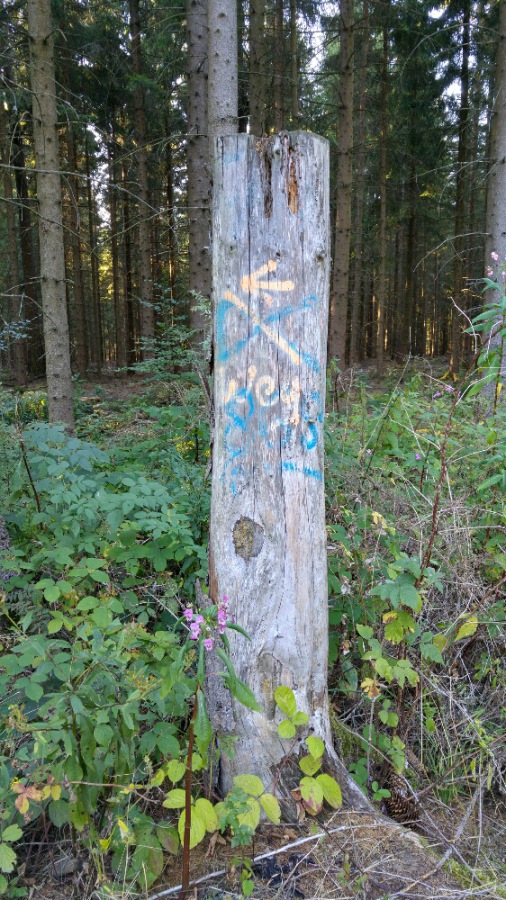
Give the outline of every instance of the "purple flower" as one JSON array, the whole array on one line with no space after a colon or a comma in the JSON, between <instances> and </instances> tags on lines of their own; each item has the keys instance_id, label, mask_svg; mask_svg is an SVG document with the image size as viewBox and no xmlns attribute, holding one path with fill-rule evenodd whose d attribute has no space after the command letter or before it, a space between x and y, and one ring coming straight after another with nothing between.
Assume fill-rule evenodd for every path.
<instances>
[{"instance_id":1,"label":"purple flower","mask_svg":"<svg viewBox=\"0 0 506 900\"><path fill-rule=\"evenodd\" d=\"M204 624L204 617L200 614L195 616L194 622L193 624L200 626L203 622Z\"/></svg>"},{"instance_id":2,"label":"purple flower","mask_svg":"<svg viewBox=\"0 0 506 900\"><path fill-rule=\"evenodd\" d=\"M211 637L207 637L203 642L206 651L210 651L213 647L213 638Z\"/></svg>"},{"instance_id":3,"label":"purple flower","mask_svg":"<svg viewBox=\"0 0 506 900\"><path fill-rule=\"evenodd\" d=\"M492 278L493 276L493 271L489 266L486 270L486 275L488 278Z\"/></svg>"},{"instance_id":4,"label":"purple flower","mask_svg":"<svg viewBox=\"0 0 506 900\"><path fill-rule=\"evenodd\" d=\"M417 461L421 460L421 455L418 451L415 455L415 458Z\"/></svg>"},{"instance_id":5,"label":"purple flower","mask_svg":"<svg viewBox=\"0 0 506 900\"><path fill-rule=\"evenodd\" d=\"M492 253L491 251L491 258L495 261L497 262L499 257L498 256L497 252L493 251Z\"/></svg>"},{"instance_id":6,"label":"purple flower","mask_svg":"<svg viewBox=\"0 0 506 900\"><path fill-rule=\"evenodd\" d=\"M440 391L436 391L433 395L433 399L434 399L438 398L442 396L442 392Z\"/></svg>"},{"instance_id":7,"label":"purple flower","mask_svg":"<svg viewBox=\"0 0 506 900\"><path fill-rule=\"evenodd\" d=\"M191 623L190 628L190 639L192 640L196 640L199 638L200 634L200 623L194 622Z\"/></svg>"},{"instance_id":8,"label":"purple flower","mask_svg":"<svg viewBox=\"0 0 506 900\"><path fill-rule=\"evenodd\" d=\"M448 385L445 387L445 391L449 393L453 393L454 392L454 388L452 386Z\"/></svg>"},{"instance_id":9,"label":"purple flower","mask_svg":"<svg viewBox=\"0 0 506 900\"><path fill-rule=\"evenodd\" d=\"M191 621L193 617L193 611L191 607L188 608L183 611L183 616L189 621Z\"/></svg>"}]
</instances>

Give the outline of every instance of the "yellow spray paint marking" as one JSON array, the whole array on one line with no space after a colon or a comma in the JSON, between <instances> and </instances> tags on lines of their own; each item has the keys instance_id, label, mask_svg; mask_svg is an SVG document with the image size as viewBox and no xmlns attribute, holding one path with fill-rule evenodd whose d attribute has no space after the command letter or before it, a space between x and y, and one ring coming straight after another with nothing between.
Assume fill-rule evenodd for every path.
<instances>
[{"instance_id":1,"label":"yellow spray paint marking","mask_svg":"<svg viewBox=\"0 0 506 900\"><path fill-rule=\"evenodd\" d=\"M240 284L242 290L248 293L256 294L263 290L280 291L292 291L295 284L291 281L265 281L259 280L262 276L275 271L278 263L274 260L270 260L255 272L245 276L241 280ZM265 297L272 301L272 299L267 293Z\"/></svg>"},{"instance_id":2,"label":"yellow spray paint marking","mask_svg":"<svg viewBox=\"0 0 506 900\"><path fill-rule=\"evenodd\" d=\"M229 291L227 291L224 296L226 300L232 303L235 307L248 316L255 326L256 326L287 355L297 365L301 365L301 356L300 352L291 346L288 341L263 322L261 318L251 311L245 303Z\"/></svg>"}]
</instances>

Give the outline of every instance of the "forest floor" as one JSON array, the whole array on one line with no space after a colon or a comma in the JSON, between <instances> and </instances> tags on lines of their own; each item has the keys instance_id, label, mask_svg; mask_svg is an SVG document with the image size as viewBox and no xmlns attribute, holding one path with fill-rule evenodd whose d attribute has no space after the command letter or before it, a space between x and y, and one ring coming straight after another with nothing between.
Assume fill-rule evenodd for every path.
<instances>
[{"instance_id":1,"label":"forest floor","mask_svg":"<svg viewBox=\"0 0 506 900\"><path fill-rule=\"evenodd\" d=\"M252 897L261 900L282 900L286 898L305 898L309 900L419 900L461 900L480 897L492 900L506 897L506 881L491 883L489 874L504 857L506 844L506 803L488 800L481 810L473 809L472 816L462 802L445 808L440 804L428 803L415 830L402 827L388 818L342 810L328 817L296 825L266 826L257 833L254 845L244 849L244 859L252 862ZM25 880L30 900L98 900L109 896L115 900L132 900L139 895L127 886L121 894L107 892L107 878L97 879L85 857L80 857L74 870L60 877L56 874L69 863L69 856L59 847L49 845L39 864L40 875ZM216 840L210 839L191 852L192 889L188 896L192 900L238 900L242 897L240 873L244 863L237 850L221 837ZM142 896L150 900L180 896L180 857L168 859L166 869L155 887Z\"/></svg>"}]
</instances>

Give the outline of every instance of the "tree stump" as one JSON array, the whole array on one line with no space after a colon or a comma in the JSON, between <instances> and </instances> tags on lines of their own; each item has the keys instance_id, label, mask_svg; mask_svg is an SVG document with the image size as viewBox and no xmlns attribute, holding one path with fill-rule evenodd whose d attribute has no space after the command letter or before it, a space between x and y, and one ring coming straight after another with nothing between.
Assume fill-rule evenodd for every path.
<instances>
[{"instance_id":1,"label":"tree stump","mask_svg":"<svg viewBox=\"0 0 506 900\"><path fill-rule=\"evenodd\" d=\"M249 634L251 642L234 633L231 640L231 655L236 674L249 685L265 711L253 712L232 701L230 711L219 713L218 731L235 739L233 760L222 754L222 788L228 789L235 773L259 774L266 787L290 746L278 738L274 690L284 684L294 691L299 708L310 716L309 728L332 750L327 691L328 611L323 448L329 277L329 154L326 140L307 133L297 132L260 139L244 134L217 137L215 151L213 231L214 374L215 433L214 437L210 551L210 596L214 602L227 595L232 616ZM355 806L370 808L361 791L350 781L342 787Z\"/></svg>"}]
</instances>

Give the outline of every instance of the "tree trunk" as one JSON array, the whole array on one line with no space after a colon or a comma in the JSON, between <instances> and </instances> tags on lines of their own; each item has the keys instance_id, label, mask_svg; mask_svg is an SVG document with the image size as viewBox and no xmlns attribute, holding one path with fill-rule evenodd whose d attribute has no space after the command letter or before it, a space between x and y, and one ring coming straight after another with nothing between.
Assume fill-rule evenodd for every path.
<instances>
[{"instance_id":1,"label":"tree trunk","mask_svg":"<svg viewBox=\"0 0 506 900\"><path fill-rule=\"evenodd\" d=\"M208 91L208 133L210 138L219 134L233 134L237 132L238 109L237 23L237 9L236 0L208 0L208 50L209 68ZM212 156L214 147L211 142L210 151Z\"/></svg>"},{"instance_id":2,"label":"tree trunk","mask_svg":"<svg viewBox=\"0 0 506 900\"><path fill-rule=\"evenodd\" d=\"M67 130L67 148L70 173L67 177L69 190L70 212L70 241L72 264L73 291L75 318L75 330L74 339L76 347L76 362L78 373L82 379L86 376L88 357L88 340L81 252L79 198L80 190L79 179L77 172L77 155L72 122L69 122Z\"/></svg>"},{"instance_id":3,"label":"tree trunk","mask_svg":"<svg viewBox=\"0 0 506 900\"><path fill-rule=\"evenodd\" d=\"M284 129L284 31L283 0L275 0L274 33L274 67L273 84L274 88L273 92L274 96L274 128L278 133Z\"/></svg>"},{"instance_id":4,"label":"tree trunk","mask_svg":"<svg viewBox=\"0 0 506 900\"><path fill-rule=\"evenodd\" d=\"M166 173L165 187L167 210L167 215L168 235L167 240L169 280L172 301L176 295L176 271L177 257L176 224L174 190L174 165L171 138L171 120L168 112L165 119L166 128L165 163Z\"/></svg>"},{"instance_id":5,"label":"tree trunk","mask_svg":"<svg viewBox=\"0 0 506 900\"><path fill-rule=\"evenodd\" d=\"M491 257L492 252L498 255L499 266L504 266L506 262L506 3L500 3L495 79L495 93L491 126L490 155L488 170L486 216L485 270L494 264ZM501 296L499 292L494 295L490 291L487 296L488 302L498 302ZM502 378L506 377L506 360L502 359ZM496 344L500 340L498 334Z\"/></svg>"},{"instance_id":6,"label":"tree trunk","mask_svg":"<svg viewBox=\"0 0 506 900\"><path fill-rule=\"evenodd\" d=\"M209 150L207 112L208 53L207 0L186 0L188 53L188 141L187 150L188 190L189 260L190 324L194 332L193 343L196 349L201 346L205 336L206 319L195 293L209 299L211 292L211 255L210 251L211 235Z\"/></svg>"},{"instance_id":7,"label":"tree trunk","mask_svg":"<svg viewBox=\"0 0 506 900\"><path fill-rule=\"evenodd\" d=\"M265 0L250 0L250 26L249 43L250 47L249 66L249 119L250 133L259 136L265 134L265 67L264 63L265 57Z\"/></svg>"},{"instance_id":8,"label":"tree trunk","mask_svg":"<svg viewBox=\"0 0 506 900\"><path fill-rule=\"evenodd\" d=\"M352 365L361 359L362 351L360 339L360 318L362 303L363 259L364 255L363 238L363 229L366 155L366 103L367 65L369 41L369 7L368 0L363 0L359 71L360 82L358 106L357 144L358 150L356 165L355 196L354 260L354 273L351 318L351 331L349 360Z\"/></svg>"},{"instance_id":9,"label":"tree trunk","mask_svg":"<svg viewBox=\"0 0 506 900\"><path fill-rule=\"evenodd\" d=\"M93 328L90 343L90 361L95 364L97 377L101 374L103 358L103 342L100 297L100 286L95 222L96 218L96 212L93 194L90 167L90 159L88 134L85 135L86 184L87 192L88 228L90 255L92 318Z\"/></svg>"},{"instance_id":10,"label":"tree trunk","mask_svg":"<svg viewBox=\"0 0 506 900\"><path fill-rule=\"evenodd\" d=\"M214 391L216 424L214 445L209 569L211 599L229 596L231 614L250 636L250 643L237 633L231 636L231 657L237 675L248 684L265 709L262 715L231 702L212 717L219 738L234 737L234 759L221 755L222 788L226 790L237 773L253 773L270 784L289 747L277 735L278 720L273 695L279 684L293 688L299 707L310 716L309 727L324 740L349 802L365 808L367 801L334 756L329 720L327 688L328 606L323 468L323 445L329 265L328 143L315 136L300 132L260 140L248 135L217 138L215 154L213 234L213 296L216 310Z\"/></svg>"},{"instance_id":11,"label":"tree trunk","mask_svg":"<svg viewBox=\"0 0 506 900\"><path fill-rule=\"evenodd\" d=\"M49 421L63 423L70 433L74 428L74 421L68 325L65 285L65 266L62 219L61 187L59 169L56 93L50 0L28 0L28 30L30 46L30 77L32 96L34 142L37 171L37 188L39 223L42 296Z\"/></svg>"},{"instance_id":12,"label":"tree trunk","mask_svg":"<svg viewBox=\"0 0 506 900\"><path fill-rule=\"evenodd\" d=\"M331 298L329 344L329 357L338 359L342 369L346 364L346 351L351 233L351 196L353 169L353 99L354 77L354 19L353 0L341 0L340 9L339 97L339 138L337 172L337 195L334 258Z\"/></svg>"},{"instance_id":13,"label":"tree trunk","mask_svg":"<svg viewBox=\"0 0 506 900\"><path fill-rule=\"evenodd\" d=\"M466 169L468 150L469 88L470 30L470 0L466 0L463 4L462 51L460 81L461 93L459 115L455 208L455 228L453 282L454 288L453 295L454 305L452 309L452 328L450 370L453 376L458 376L461 358L461 311L464 305L463 300L463 257L468 243L464 237L467 176Z\"/></svg>"},{"instance_id":14,"label":"tree trunk","mask_svg":"<svg viewBox=\"0 0 506 900\"><path fill-rule=\"evenodd\" d=\"M299 73L298 72L298 41L297 18L297 4L296 0L290 0L290 71L291 119L292 129L296 129L298 125L299 115L298 82Z\"/></svg>"},{"instance_id":15,"label":"tree trunk","mask_svg":"<svg viewBox=\"0 0 506 900\"><path fill-rule=\"evenodd\" d=\"M12 164L15 168L15 179L16 185L22 269L23 274L21 288L23 297L24 315L27 325L27 343L28 371L30 375L40 376L44 371L41 361L44 356L42 315L37 286L40 262L36 257L35 248L35 237L32 225L31 209L33 201L29 194L22 137L19 126L16 126L11 134Z\"/></svg>"},{"instance_id":16,"label":"tree trunk","mask_svg":"<svg viewBox=\"0 0 506 900\"><path fill-rule=\"evenodd\" d=\"M134 112L135 134L137 148L135 153L137 170L138 190L139 285L141 338L149 343L141 348L142 359L151 358L154 351L150 344L153 340L155 329L155 319L153 303L153 284L151 266L151 238L150 223L152 210L149 201L147 154L147 133L144 91L141 80L143 73L141 50L141 36L139 6L138 0L130 0L131 55L132 61L132 68L136 81L134 92Z\"/></svg>"},{"instance_id":17,"label":"tree trunk","mask_svg":"<svg viewBox=\"0 0 506 900\"><path fill-rule=\"evenodd\" d=\"M12 174L10 170L10 152L7 123L8 113L1 105L0 110L0 149L1 159L4 166L3 174L4 196L6 203L6 216L9 268L7 284L7 293L9 297L9 305L8 318L10 324L14 324L14 335L10 334L9 346L12 366L16 383L20 388L27 385L27 357L26 338L19 335L20 330L25 328L22 324L24 316L23 303L23 296L19 268L17 232L13 199L13 193Z\"/></svg>"},{"instance_id":18,"label":"tree trunk","mask_svg":"<svg viewBox=\"0 0 506 900\"><path fill-rule=\"evenodd\" d=\"M384 350L385 328L386 298L386 265L388 249L387 243L387 169L388 111L387 107L388 91L388 30L386 23L383 29L382 73L381 88L381 123L380 146L380 217L379 238L380 252L378 281L376 287L377 309L377 343L376 354L378 375L382 375L384 370Z\"/></svg>"},{"instance_id":19,"label":"tree trunk","mask_svg":"<svg viewBox=\"0 0 506 900\"><path fill-rule=\"evenodd\" d=\"M129 198L130 194L127 161L123 158L122 167L122 177L123 199L122 207L123 217L122 225L123 241L123 283L126 337L126 354L127 366L136 362L137 332L133 293L132 260L131 233L130 205Z\"/></svg>"}]
</instances>

